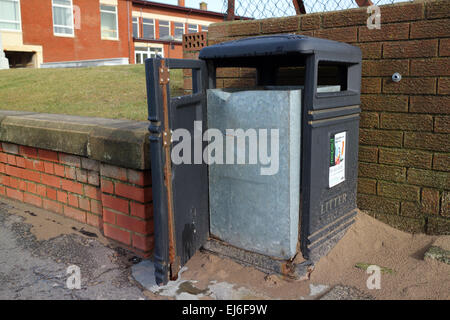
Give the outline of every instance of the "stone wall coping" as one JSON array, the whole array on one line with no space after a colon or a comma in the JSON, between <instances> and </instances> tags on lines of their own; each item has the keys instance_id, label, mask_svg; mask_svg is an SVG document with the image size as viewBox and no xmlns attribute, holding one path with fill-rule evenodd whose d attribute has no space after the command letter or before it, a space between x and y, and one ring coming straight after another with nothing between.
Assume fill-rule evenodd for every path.
<instances>
[{"instance_id":1,"label":"stone wall coping","mask_svg":"<svg viewBox=\"0 0 450 320\"><path fill-rule=\"evenodd\" d=\"M148 123L141 121L122 120L92 117L87 117L68 115L0 110L0 141L76 155L118 166L133 169L144 170L150 168L150 160Z\"/></svg>"}]
</instances>

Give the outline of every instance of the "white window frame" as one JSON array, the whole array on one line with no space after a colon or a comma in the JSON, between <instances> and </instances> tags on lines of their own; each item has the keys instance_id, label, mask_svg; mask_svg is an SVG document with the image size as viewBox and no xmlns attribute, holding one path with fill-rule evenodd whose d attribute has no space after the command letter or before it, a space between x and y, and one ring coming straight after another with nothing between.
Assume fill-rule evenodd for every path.
<instances>
[{"instance_id":1,"label":"white window frame","mask_svg":"<svg viewBox=\"0 0 450 320\"><path fill-rule=\"evenodd\" d=\"M208 31L209 27L208 25L201 25L202 32L206 31L204 29L205 27Z\"/></svg>"},{"instance_id":2,"label":"white window frame","mask_svg":"<svg viewBox=\"0 0 450 320\"><path fill-rule=\"evenodd\" d=\"M108 4L100 3L100 27L101 39L104 40L119 40L119 34L118 15L118 6L116 5L112 5ZM116 37L105 37L102 35L102 31L101 29L102 27L101 22L101 18L102 8L103 4L105 6L114 7L115 9L116 27ZM103 10L103 12L112 14L112 11L107 11Z\"/></svg>"},{"instance_id":3,"label":"white window frame","mask_svg":"<svg viewBox=\"0 0 450 320\"><path fill-rule=\"evenodd\" d=\"M149 46L148 49L149 54L151 51L151 49L161 49L161 57L164 58L164 47L162 46Z\"/></svg>"},{"instance_id":4,"label":"white window frame","mask_svg":"<svg viewBox=\"0 0 450 320\"><path fill-rule=\"evenodd\" d=\"M190 33L197 33L199 29L199 25L198 24L188 23L187 27L187 31L188 35ZM196 31L194 32L190 32L190 28L189 26L191 25L195 25L196 27Z\"/></svg>"},{"instance_id":5,"label":"white window frame","mask_svg":"<svg viewBox=\"0 0 450 320\"><path fill-rule=\"evenodd\" d=\"M5 31L18 32L22 32L21 13L21 11L20 0L7 0L5 1L13 2L17 2L18 4L18 11L19 21L9 20L0 20L0 22L13 23L17 24L18 22L19 27L18 29L14 29L0 28L0 30Z\"/></svg>"},{"instance_id":6,"label":"white window frame","mask_svg":"<svg viewBox=\"0 0 450 320\"><path fill-rule=\"evenodd\" d=\"M179 40L182 41L183 35L186 31L185 27L186 27L185 23L175 21L172 23L174 23L174 38L175 40ZM181 38L182 39L177 39L175 33L176 30L182 28L183 32ZM178 23L182 24L182 27L177 27L175 24L176 24Z\"/></svg>"},{"instance_id":7,"label":"white window frame","mask_svg":"<svg viewBox=\"0 0 450 320\"><path fill-rule=\"evenodd\" d=\"M135 18L137 21L137 38L141 37L140 36L140 18L138 17L132 17L132 24L133 28L135 23L134 20Z\"/></svg>"},{"instance_id":8,"label":"white window frame","mask_svg":"<svg viewBox=\"0 0 450 320\"><path fill-rule=\"evenodd\" d=\"M149 39L154 39L152 40L156 39L155 35L156 31L155 28L156 30L155 23L155 19L149 18L143 18L142 21L143 31L142 38ZM144 25L153 25L153 37L147 38L149 37L145 37L144 32ZM152 20L152 23L145 23L144 20Z\"/></svg>"},{"instance_id":9,"label":"white window frame","mask_svg":"<svg viewBox=\"0 0 450 320\"><path fill-rule=\"evenodd\" d=\"M69 5L54 4L54 0L52 0L52 15L53 29L53 33L55 36L68 37L74 37L74 24L73 5L73 0L69 0L71 4ZM72 24L70 28L70 26L62 25L55 25L54 22L54 7L69 8L71 13L71 18L70 20ZM71 28L72 33L59 33L55 32L55 27L68 29Z\"/></svg>"},{"instance_id":10,"label":"white window frame","mask_svg":"<svg viewBox=\"0 0 450 320\"><path fill-rule=\"evenodd\" d=\"M159 20L158 23L158 39L161 40L168 40L166 39L162 39L161 36L160 32L161 24L160 26L161 21L166 22L168 23L169 33L168 35L170 39L171 35L171 21L169 20ZM164 27L166 27L165 25Z\"/></svg>"},{"instance_id":11,"label":"white window frame","mask_svg":"<svg viewBox=\"0 0 450 320\"><path fill-rule=\"evenodd\" d=\"M139 54L141 55L141 61L139 64L143 64L144 63L143 58L143 54L147 54L147 57L150 58L151 56L151 49L160 49L161 51L161 56L163 59L164 55L164 47L162 46L156 45L152 45L147 47L147 51L136 51L136 48L134 52L135 54L135 64L138 64L136 61L136 55ZM135 44L135 47L142 48L144 47L138 47L140 46Z\"/></svg>"}]
</instances>

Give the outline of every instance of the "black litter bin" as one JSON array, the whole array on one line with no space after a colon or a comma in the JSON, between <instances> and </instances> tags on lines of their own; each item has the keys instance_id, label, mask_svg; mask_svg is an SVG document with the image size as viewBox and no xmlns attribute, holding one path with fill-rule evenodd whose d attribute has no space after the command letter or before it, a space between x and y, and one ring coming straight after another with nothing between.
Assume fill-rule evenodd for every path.
<instances>
[{"instance_id":1,"label":"black litter bin","mask_svg":"<svg viewBox=\"0 0 450 320\"><path fill-rule=\"evenodd\" d=\"M161 284L176 278L180 269L200 247L257 267L268 272L276 272L295 277L303 276L324 255L334 246L353 222L356 211L356 198L361 70L361 52L359 48L343 43L298 35L274 35L249 38L217 44L202 49L198 60L157 59L146 59L147 85L149 106L151 163L154 202L155 248L154 257L157 283ZM202 162L174 164L169 157L174 144L171 137L173 130L183 128L195 136L196 132L208 129L208 111L207 90L216 88L216 72L217 68L254 68L255 74L255 88L240 88L236 90L301 90L300 153L298 181L299 185L298 226L293 226L298 220L291 220L290 230L296 230L297 255L283 255L277 256L264 254L265 244L255 244L255 250L226 239L240 239L239 229L230 222L230 237L210 233L212 220L210 214L217 204L210 193L212 188L209 183L220 183L220 179L214 180L208 179L208 165ZM192 69L193 91L192 95L170 98L169 68ZM283 219L283 212L275 212L260 218L275 219L266 223L274 224ZM204 140L200 145L192 146L192 153L197 148L207 146ZM201 128L195 126L194 121L201 121ZM234 190L234 184L228 184L228 190ZM275 231L267 239L278 236ZM278 243L276 238L268 244ZM257 213L253 220L259 220ZM227 197L226 190L221 196Z\"/></svg>"}]
</instances>

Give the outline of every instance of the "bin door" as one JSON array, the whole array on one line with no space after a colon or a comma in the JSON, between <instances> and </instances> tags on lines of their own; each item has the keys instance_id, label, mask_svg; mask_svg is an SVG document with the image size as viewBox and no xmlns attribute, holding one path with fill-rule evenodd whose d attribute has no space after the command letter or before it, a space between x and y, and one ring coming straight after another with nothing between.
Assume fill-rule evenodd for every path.
<instances>
[{"instance_id":1,"label":"bin door","mask_svg":"<svg viewBox=\"0 0 450 320\"><path fill-rule=\"evenodd\" d=\"M152 185L154 208L154 233L155 239L154 258L155 274L157 285L165 284L169 279L175 280L181 268L207 240L209 233L208 191L208 180L207 165L197 156L200 149L200 156L206 144L202 140L202 134L206 129L206 64L203 60L162 59L158 57L146 60L147 91L148 99ZM192 71L192 94L171 98L169 69L188 69ZM170 160L173 148L185 138L173 142L172 135L178 129L183 129L190 134L191 138L186 140L190 146L191 161L177 164Z\"/></svg>"}]
</instances>

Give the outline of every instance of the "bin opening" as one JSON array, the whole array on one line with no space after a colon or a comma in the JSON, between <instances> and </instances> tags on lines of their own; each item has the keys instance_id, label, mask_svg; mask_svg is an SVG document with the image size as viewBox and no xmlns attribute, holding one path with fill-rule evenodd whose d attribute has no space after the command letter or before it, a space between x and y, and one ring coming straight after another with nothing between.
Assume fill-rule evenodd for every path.
<instances>
[{"instance_id":1,"label":"bin opening","mask_svg":"<svg viewBox=\"0 0 450 320\"><path fill-rule=\"evenodd\" d=\"M281 67L277 69L276 78L276 85L301 86L305 86L305 66L300 66L294 67L290 66L292 67Z\"/></svg>"},{"instance_id":2,"label":"bin opening","mask_svg":"<svg viewBox=\"0 0 450 320\"><path fill-rule=\"evenodd\" d=\"M260 89L267 88L267 85L284 87L295 87L304 88L305 84L305 65L301 66L277 67L273 75L273 79L266 81L265 86L261 83L258 84L257 69L253 68L222 67L217 69L216 74L216 82L218 88L239 88L242 90L253 87ZM317 92L334 92L347 91L347 75L349 64L339 64L328 62L319 62L318 66L317 87ZM328 90L323 88L329 86Z\"/></svg>"},{"instance_id":3,"label":"bin opening","mask_svg":"<svg viewBox=\"0 0 450 320\"><path fill-rule=\"evenodd\" d=\"M320 86L332 86L335 90L332 92L341 91L347 91L347 80L348 76L347 74L348 64L337 64L328 62L324 62L320 61L318 65L317 88L319 89ZM326 92L331 92L330 90ZM319 92L319 90L316 91Z\"/></svg>"}]
</instances>

